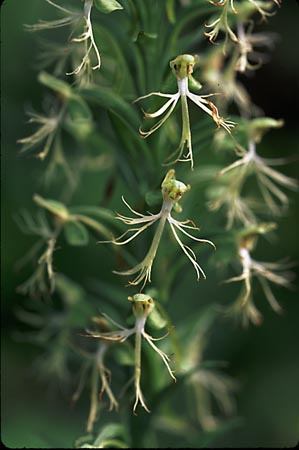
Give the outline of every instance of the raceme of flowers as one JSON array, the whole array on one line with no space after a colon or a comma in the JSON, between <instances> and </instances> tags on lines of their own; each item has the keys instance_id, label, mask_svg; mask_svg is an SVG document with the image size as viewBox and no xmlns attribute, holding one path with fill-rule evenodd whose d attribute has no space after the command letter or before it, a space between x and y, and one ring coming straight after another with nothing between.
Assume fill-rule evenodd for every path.
<instances>
[{"instance_id":1,"label":"raceme of flowers","mask_svg":"<svg viewBox=\"0 0 299 450\"><path fill-rule=\"evenodd\" d=\"M264 20L273 14L274 4L280 6L280 0L249 0L236 3L232 0L207 1L212 4L215 15L205 25L209 30L205 34L213 44L224 33L224 40L205 62L213 68L202 75L208 94L200 95L193 93L189 89L201 89L202 85L191 76L200 58L187 53L178 55L168 63L177 83L177 93L150 92L137 98L133 103L153 97L167 99L165 103L154 112L143 112L145 119L159 119L148 131L138 128L142 138L148 138L164 124L174 111L178 103L181 102L182 122L179 145L168 157L165 166L188 161L193 171L194 161L188 99L210 117L229 139L236 144L239 159L218 172L215 181L216 186L223 176L228 176L227 183L219 196L210 206L216 210L225 205L227 209L227 229L232 228L238 218L240 228L253 226L254 230L237 239L237 258L241 266L241 274L230 278L225 282L242 282L241 292L231 309L241 315L245 324L250 321L257 325L261 323L262 317L253 300L253 279L258 279L265 297L276 312L280 312L281 308L270 287L270 282L285 287L289 287L292 276L287 270L291 264L262 262L256 261L251 255L256 236L272 226L259 225L253 207L240 196L248 174L255 173L264 205L274 215L280 214L288 205L288 197L277 185L294 189L298 188L297 181L274 170L271 166L284 163L284 159L275 160L260 157L255 150L260 136L248 135L246 147L241 146L231 134L236 123L221 116L219 112L226 113L228 103L232 101L237 105L243 118L250 118L252 103L250 97L237 78L237 74L257 69L265 59L265 55L260 53L257 48L270 49L273 45L273 38L269 34L253 33L251 18L257 11ZM178 203L191 186L175 179L175 168L167 172L161 185L162 206L158 213L143 214L133 209L122 196L123 202L135 217L119 214L114 218L129 227L124 233L108 241L99 241L119 246L127 245L152 226L156 226L151 244L144 258L133 267L113 273L132 278L128 285L140 286L140 292L129 298L135 320L133 327L125 328L103 313L111 324L102 331L87 330L87 337L100 340L93 358L96 382L92 381L91 405L87 426L87 431L92 431L98 410L98 377L101 382L100 396L107 395L111 409L118 409L118 403L110 387L109 372L104 362L105 356L110 345L123 343L134 335L134 378L135 398L133 409L134 414L139 404L150 413L141 388L141 358L142 340L146 342L161 358L171 378L176 381L171 365L170 357L153 342L163 338L154 338L145 331L147 320L154 310L155 302L151 296L141 292L151 280L153 266L159 247L163 242L164 227L169 225L172 236L193 266L198 280L206 277L193 249L181 241L181 234L194 241L215 246L213 242L190 234L199 230L191 219L179 221L172 214L180 208ZM72 11L50 0L45 1L63 14L62 18L51 21L39 21L36 25L28 26L31 31L71 27L70 42L76 48L77 58L67 75L78 76L101 68L101 55L96 41L91 17L93 6L102 5L110 11L123 8L116 0L106 1L83 0L84 7L81 11ZM51 290L54 290L53 254L60 231L65 224L80 227L77 222L84 221L84 216L71 214L62 208L62 214L57 214L57 202L54 216L59 218L60 228L52 231L42 215L36 222L27 215L23 218L24 224L42 238L46 246L38 261L39 269L30 280L21 287L24 292L34 292L42 279L44 285L47 289L47 277L51 282ZM59 133L59 127L64 113L63 109L59 112L52 110L49 118L32 113L30 121L41 126L32 136L20 140L24 152L44 143L39 157L44 160ZM227 404L227 384L211 372L200 371L193 376L194 387L209 386L217 393L218 385L218 399ZM216 95L223 101L222 105L215 105L209 98ZM38 197L37 202L51 211L49 203ZM73 38L78 26L82 28L80 34ZM275 126L281 126L283 121L277 121ZM100 325L102 321L94 319ZM216 92L218 84L220 93Z\"/></svg>"}]
</instances>

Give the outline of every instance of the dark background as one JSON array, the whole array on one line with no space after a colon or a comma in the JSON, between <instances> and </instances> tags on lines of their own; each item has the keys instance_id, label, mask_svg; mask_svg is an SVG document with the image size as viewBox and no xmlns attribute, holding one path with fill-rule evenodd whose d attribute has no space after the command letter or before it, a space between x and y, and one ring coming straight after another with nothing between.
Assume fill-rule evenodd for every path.
<instances>
[{"instance_id":1,"label":"dark background","mask_svg":"<svg viewBox=\"0 0 299 450\"><path fill-rule=\"evenodd\" d=\"M32 197L38 186L38 178L42 172L37 160L19 157L16 139L29 135L25 121L25 105L32 105L39 109L42 87L36 82L36 71L33 63L37 55L36 35L24 33L23 24L34 23L43 16L44 2L37 0L6 0L2 6L2 215L2 417L2 439L7 447L69 447L77 436L83 434L86 414L85 405L71 409L67 399L61 392L54 395L46 385L37 378L33 362L39 351L34 346L15 340L15 332L18 327L14 312L17 305L24 301L14 290L24 280L23 275L15 271L15 263L28 248L28 238L21 234L13 219L14 214L22 208L31 207ZM282 316L276 315L266 304L261 306L265 323L259 328L251 327L245 330L230 322L221 323L212 334L208 350L208 357L228 361L231 374L239 380L242 387L237 397L238 414L243 419L239 427L215 440L213 446L256 447L288 447L297 444L299 436L299 305L298 292L279 289L276 294L285 311ZM278 157L299 154L298 139L298 77L299 7L296 1L284 0L281 9L262 28L277 32L280 36L270 62L245 82L254 101L265 111L265 115L285 120L285 127L266 136L263 145L265 156ZM276 261L288 255L293 261L299 262L298 237L299 233L298 196L290 192L291 207L290 214L280 219L276 242L272 243L262 240L259 250L260 259ZM288 175L298 177L298 165L294 163L281 169ZM93 276L100 270L96 252L93 251L91 264L95 268ZM205 287L207 295L211 287L208 281Z\"/></svg>"}]
</instances>

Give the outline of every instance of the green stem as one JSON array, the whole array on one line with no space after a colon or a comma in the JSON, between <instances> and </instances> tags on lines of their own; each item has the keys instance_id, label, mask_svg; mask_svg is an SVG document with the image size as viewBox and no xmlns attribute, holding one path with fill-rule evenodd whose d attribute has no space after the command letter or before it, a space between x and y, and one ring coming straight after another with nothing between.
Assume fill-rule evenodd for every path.
<instances>
[{"instance_id":1,"label":"green stem","mask_svg":"<svg viewBox=\"0 0 299 450\"><path fill-rule=\"evenodd\" d=\"M193 171L193 158L192 149L191 138L190 123L188 106L186 94L181 96L182 110L182 136L181 143L180 148L181 146L181 151L182 153L184 146L184 144L187 140L187 147L189 151L187 156L190 156L191 162L191 167Z\"/></svg>"},{"instance_id":2,"label":"green stem","mask_svg":"<svg viewBox=\"0 0 299 450\"><path fill-rule=\"evenodd\" d=\"M87 431L90 432L92 431L94 423L96 420L97 413L98 409L98 370L97 363L95 362L92 369L91 380L91 397L90 410L87 425Z\"/></svg>"},{"instance_id":3,"label":"green stem","mask_svg":"<svg viewBox=\"0 0 299 450\"><path fill-rule=\"evenodd\" d=\"M159 244L163 233L166 220L168 212L166 214L166 212L162 214L162 215L155 233L154 238L153 240L147 256L146 259L149 258L150 262L152 263L156 255Z\"/></svg>"},{"instance_id":4,"label":"green stem","mask_svg":"<svg viewBox=\"0 0 299 450\"><path fill-rule=\"evenodd\" d=\"M135 336L135 387L136 393L139 392L140 388L141 372L141 334L139 330L137 330Z\"/></svg>"}]
</instances>

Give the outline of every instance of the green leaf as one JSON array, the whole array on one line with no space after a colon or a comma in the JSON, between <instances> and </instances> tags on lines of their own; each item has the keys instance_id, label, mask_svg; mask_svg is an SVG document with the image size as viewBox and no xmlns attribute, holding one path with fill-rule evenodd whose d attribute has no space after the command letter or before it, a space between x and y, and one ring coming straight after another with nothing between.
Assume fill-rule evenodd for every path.
<instances>
[{"instance_id":1,"label":"green leaf","mask_svg":"<svg viewBox=\"0 0 299 450\"><path fill-rule=\"evenodd\" d=\"M59 217L64 220L68 220L69 214L68 210L64 204L60 202L53 200L49 199L45 199L38 195L36 193L33 198L34 201L40 206L46 209L55 215Z\"/></svg>"},{"instance_id":2,"label":"green leaf","mask_svg":"<svg viewBox=\"0 0 299 450\"><path fill-rule=\"evenodd\" d=\"M124 439L125 435L125 431L124 426L116 423L109 423L103 427L101 431L98 435L94 443L94 445L98 448L100 448L100 445L104 443L104 441L115 439L119 438ZM126 447L124 443L122 448L126 448Z\"/></svg>"},{"instance_id":3,"label":"green leaf","mask_svg":"<svg viewBox=\"0 0 299 450\"><path fill-rule=\"evenodd\" d=\"M145 200L148 206L154 206L161 205L162 199L161 190L156 190L154 191L148 191L145 195Z\"/></svg>"},{"instance_id":4,"label":"green leaf","mask_svg":"<svg viewBox=\"0 0 299 450\"><path fill-rule=\"evenodd\" d=\"M101 12L105 14L108 14L116 10L124 9L123 8L123 7L120 3L115 0L94 0L94 3L97 9Z\"/></svg>"},{"instance_id":5,"label":"green leaf","mask_svg":"<svg viewBox=\"0 0 299 450\"><path fill-rule=\"evenodd\" d=\"M143 42L144 44L148 41L147 40L157 39L158 35L155 33L150 33L143 31L139 31L137 35L133 41L134 42L138 42L142 44Z\"/></svg>"},{"instance_id":6,"label":"green leaf","mask_svg":"<svg viewBox=\"0 0 299 450\"><path fill-rule=\"evenodd\" d=\"M109 209L97 206L89 205L81 205L83 206L78 206L70 207L70 211L75 214L87 214L95 217L101 219L105 219L109 221L113 220L114 222L115 218L115 214L110 210Z\"/></svg>"},{"instance_id":7,"label":"green leaf","mask_svg":"<svg viewBox=\"0 0 299 450\"><path fill-rule=\"evenodd\" d=\"M72 280L61 273L57 273L55 276L55 283L56 291L59 293L65 304L67 313L66 320L66 324L72 328L79 327L81 328L87 325L90 319L94 314L95 311L84 290L81 286Z\"/></svg>"},{"instance_id":8,"label":"green leaf","mask_svg":"<svg viewBox=\"0 0 299 450\"><path fill-rule=\"evenodd\" d=\"M94 28L94 32L96 40L101 43L101 50L103 55L107 58L107 62L101 71L106 79L113 83L114 90L118 92L124 92L125 95L133 98L137 97L134 84L135 74L134 72L134 76L131 70L132 68L124 51L122 40L113 36L109 30L99 24L95 24ZM107 74L105 71L107 68Z\"/></svg>"},{"instance_id":9,"label":"green leaf","mask_svg":"<svg viewBox=\"0 0 299 450\"><path fill-rule=\"evenodd\" d=\"M88 120L92 120L92 114L90 109L87 103L78 95L74 95L68 104L68 110L70 115L73 120L81 119Z\"/></svg>"},{"instance_id":10,"label":"green leaf","mask_svg":"<svg viewBox=\"0 0 299 450\"><path fill-rule=\"evenodd\" d=\"M68 243L73 246L82 246L87 245L89 238L88 232L85 226L73 220L70 220L65 223L64 228L65 237Z\"/></svg>"},{"instance_id":11,"label":"green leaf","mask_svg":"<svg viewBox=\"0 0 299 450\"><path fill-rule=\"evenodd\" d=\"M68 105L68 115L67 119L64 124L70 133L72 133L76 138L83 139L87 138L94 128L92 114L88 105L81 97L76 95L69 100Z\"/></svg>"},{"instance_id":12,"label":"green leaf","mask_svg":"<svg viewBox=\"0 0 299 450\"><path fill-rule=\"evenodd\" d=\"M124 345L120 346L119 346L114 349L113 350L113 356L115 360L119 365L126 366L134 366L135 364L135 357L133 348L129 345L124 346Z\"/></svg>"},{"instance_id":13,"label":"green leaf","mask_svg":"<svg viewBox=\"0 0 299 450\"><path fill-rule=\"evenodd\" d=\"M69 278L63 274L57 273L55 276L55 281L56 289L64 300L66 304L72 307L78 303L82 302L85 297L85 293L82 287Z\"/></svg>"},{"instance_id":14,"label":"green leaf","mask_svg":"<svg viewBox=\"0 0 299 450\"><path fill-rule=\"evenodd\" d=\"M74 219L83 223L101 235L102 235L108 239L112 239L112 234L110 230L99 222L87 216L79 214L78 214L73 218L76 218Z\"/></svg>"},{"instance_id":15,"label":"green leaf","mask_svg":"<svg viewBox=\"0 0 299 450\"><path fill-rule=\"evenodd\" d=\"M174 5L175 7L174 0L166 0L166 10L168 19L170 23L174 24L176 20L175 14L175 10Z\"/></svg>"},{"instance_id":16,"label":"green leaf","mask_svg":"<svg viewBox=\"0 0 299 450\"><path fill-rule=\"evenodd\" d=\"M156 308L154 308L148 318L149 323L155 328L157 329L161 329L167 326L168 324L167 320L161 314Z\"/></svg>"},{"instance_id":17,"label":"green leaf","mask_svg":"<svg viewBox=\"0 0 299 450\"><path fill-rule=\"evenodd\" d=\"M65 82L56 78L53 76L43 71L39 73L38 78L39 82L44 85L60 94L65 98L68 99L72 97L74 95L72 90L70 86Z\"/></svg>"},{"instance_id":18,"label":"green leaf","mask_svg":"<svg viewBox=\"0 0 299 450\"><path fill-rule=\"evenodd\" d=\"M110 239L111 238L112 228L118 231L122 231L123 227L119 221L115 219L115 214L110 210L106 208L90 205L84 205L78 206L70 207L70 211L74 216L79 216L80 221L84 215L84 219L82 221L85 225L89 225L95 229L94 223L86 223L89 218L99 223L103 228L102 221L109 224ZM102 231L97 227L99 232L103 233L103 229Z\"/></svg>"},{"instance_id":19,"label":"green leaf","mask_svg":"<svg viewBox=\"0 0 299 450\"><path fill-rule=\"evenodd\" d=\"M99 87L92 86L80 89L80 94L89 101L100 106L105 109L111 110L120 115L126 122L131 124L134 129L138 130L139 124L139 117L132 105L124 100L121 96L117 94L110 89Z\"/></svg>"}]
</instances>

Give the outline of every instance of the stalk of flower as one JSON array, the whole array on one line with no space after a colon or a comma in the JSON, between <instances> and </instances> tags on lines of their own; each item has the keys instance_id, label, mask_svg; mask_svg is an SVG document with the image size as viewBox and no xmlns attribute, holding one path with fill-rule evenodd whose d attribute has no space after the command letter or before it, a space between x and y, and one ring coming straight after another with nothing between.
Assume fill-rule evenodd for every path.
<instances>
[{"instance_id":1,"label":"stalk of flower","mask_svg":"<svg viewBox=\"0 0 299 450\"><path fill-rule=\"evenodd\" d=\"M73 403L77 402L80 397L86 381L87 370L90 368L90 405L86 428L87 432L92 432L98 415L99 403L102 399L103 394L106 393L109 400L109 411L113 411L113 407L116 411L119 409L119 405L114 395L110 386L111 376L111 372L105 365L104 360L111 343L104 341L100 341L94 354L91 355L80 350L81 356L84 356L87 360L82 366L78 386L72 397L72 401ZM100 324L102 329L109 329L103 319L93 318L94 322ZM102 385L99 388L99 378Z\"/></svg>"},{"instance_id":2,"label":"stalk of flower","mask_svg":"<svg viewBox=\"0 0 299 450\"><path fill-rule=\"evenodd\" d=\"M157 214L143 215L135 211L123 200L130 210L139 217L135 218L128 217L118 214L117 218L126 224L131 225L139 225L128 230L122 235L115 239L108 241L116 245L125 245L131 241L146 229L158 221L159 221L152 243L148 252L143 260L134 267L128 270L120 272L113 272L115 273L128 276L137 274L136 278L128 284L137 285L143 281L142 289L147 282L151 282L151 273L152 267L166 223L169 223L172 233L175 239L192 264L197 274L197 281L201 276L206 277L204 272L196 260L196 256L193 250L189 247L183 244L177 232L177 230L184 234L188 237L198 242L208 243L215 248L214 244L210 240L197 238L186 231L186 229L195 230L199 230L190 219L183 222L178 221L171 216L171 212L173 208L181 198L184 193L190 189L190 187L175 179L175 172L172 168L166 175L162 183L161 187L163 202L160 212ZM123 239L130 232L134 233L128 238Z\"/></svg>"},{"instance_id":3,"label":"stalk of flower","mask_svg":"<svg viewBox=\"0 0 299 450\"><path fill-rule=\"evenodd\" d=\"M279 160L263 158L256 154L256 143L251 139L248 144L248 152L243 148L238 149L241 158L220 171L218 175L222 175L232 170L238 168L242 168L243 179L251 173L256 175L258 184L265 203L272 213L274 215L279 215L288 207L289 201L287 196L276 184L295 190L298 189L298 181L283 174L278 171L271 168L272 165L283 164L287 160L279 158Z\"/></svg>"},{"instance_id":4,"label":"stalk of flower","mask_svg":"<svg viewBox=\"0 0 299 450\"><path fill-rule=\"evenodd\" d=\"M139 403L148 412L150 412L145 402L144 396L141 389L141 349L142 339L144 339L161 358L166 366L169 373L173 380L177 381L169 365L170 357L157 347L154 343L155 340L159 340L164 338L154 338L145 331L145 327L147 318L155 306L154 301L150 296L140 293L128 298L132 303L132 308L135 319L135 325L129 329L122 326L109 317L105 315L111 322L119 328L119 330L115 331L101 333L87 330L87 337L97 338L113 342L119 342L121 343L127 340L130 336L135 335L135 370L134 374L135 400L133 408L134 414Z\"/></svg>"},{"instance_id":5,"label":"stalk of flower","mask_svg":"<svg viewBox=\"0 0 299 450\"><path fill-rule=\"evenodd\" d=\"M119 409L119 405L111 389L110 384L111 373L106 367L104 363L104 358L109 347L109 342L102 342L98 346L94 359L91 375L90 409L88 418L87 423L87 432L92 432L97 417L99 405L99 400L101 400L104 393L106 393L110 403L109 408L110 412L114 407L116 411ZM100 377L101 384L100 391L99 388L99 379ZM72 400L76 400L74 396Z\"/></svg>"},{"instance_id":6,"label":"stalk of flower","mask_svg":"<svg viewBox=\"0 0 299 450\"><path fill-rule=\"evenodd\" d=\"M244 325L247 325L250 319L256 325L260 324L262 320L262 316L254 304L252 296L252 291L253 277L257 278L260 283L263 292L272 309L277 313L281 313L282 309L275 297L271 289L269 282L285 287L290 287L293 274L287 270L294 264L283 262L272 263L264 262L258 262L251 257L251 251L255 241L256 235L260 232L267 232L267 226L263 224L255 227L257 231L247 234L240 242L238 252L238 256L242 266L242 271L241 275L227 279L225 283L243 281L243 287L239 296L235 304L232 309L233 312L242 313ZM268 224L271 230L273 224Z\"/></svg>"},{"instance_id":7,"label":"stalk of flower","mask_svg":"<svg viewBox=\"0 0 299 450\"><path fill-rule=\"evenodd\" d=\"M159 92L153 92L138 98L134 101L136 102L154 95L169 99L163 106L153 113L144 113L145 118L153 119L159 117L167 111L164 117L157 122L149 131L138 130L143 138L148 137L163 125L173 112L177 103L181 98L182 108L182 132L179 145L175 152L169 156L168 160L175 156L175 159L167 164L172 164L178 161L190 161L193 170L193 156L190 125L189 114L187 99L188 98L212 118L217 125L218 128L223 127L229 133L231 133L231 129L234 125L234 121L224 120L219 114L218 110L214 103L206 99L215 94L211 94L199 96L189 91L188 82L192 80L193 69L198 57L186 54L179 56L170 62L170 66L177 80L178 92L174 94L166 94ZM187 145L188 153L182 158L185 144Z\"/></svg>"}]
</instances>

